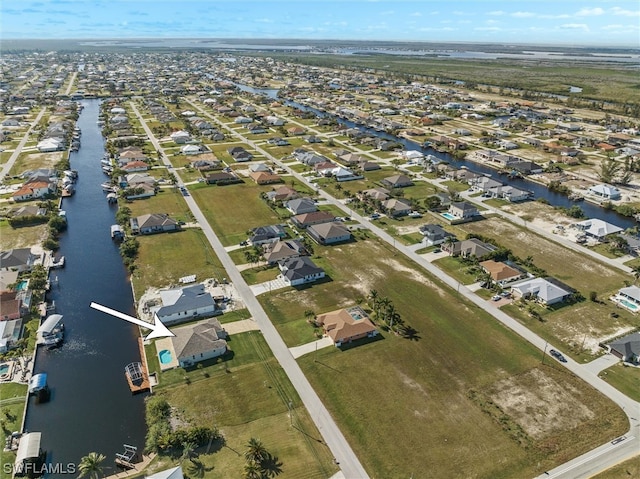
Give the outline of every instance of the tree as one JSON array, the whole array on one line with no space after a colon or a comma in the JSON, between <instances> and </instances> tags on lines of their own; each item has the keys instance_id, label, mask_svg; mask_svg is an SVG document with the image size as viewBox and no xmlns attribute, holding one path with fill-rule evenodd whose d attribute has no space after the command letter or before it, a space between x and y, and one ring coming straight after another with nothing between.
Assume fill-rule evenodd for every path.
<instances>
[{"instance_id":1,"label":"tree","mask_svg":"<svg viewBox=\"0 0 640 479\"><path fill-rule=\"evenodd\" d=\"M449 254L449 256L451 256L453 252L453 244L457 241L455 237L453 236L447 236L445 240L445 243L447 247L447 250Z\"/></svg>"},{"instance_id":2,"label":"tree","mask_svg":"<svg viewBox=\"0 0 640 479\"><path fill-rule=\"evenodd\" d=\"M251 438L247 444L247 449L244 454L248 462L253 462L259 464L262 460L266 458L268 453L264 445L260 440L255 438Z\"/></svg>"},{"instance_id":3,"label":"tree","mask_svg":"<svg viewBox=\"0 0 640 479\"><path fill-rule=\"evenodd\" d=\"M87 476L91 479L99 479L103 474L102 465L101 467L102 462L106 459L105 455L95 452L91 452L86 456L82 457L80 462L78 466L79 473L78 478L81 478Z\"/></svg>"},{"instance_id":4,"label":"tree","mask_svg":"<svg viewBox=\"0 0 640 479\"><path fill-rule=\"evenodd\" d=\"M244 466L244 473L243 477L246 479L262 479L263 474L262 473L262 468L258 464L253 461L248 461Z\"/></svg>"},{"instance_id":5,"label":"tree","mask_svg":"<svg viewBox=\"0 0 640 479\"><path fill-rule=\"evenodd\" d=\"M194 442L185 441L182 445L183 450L182 457L181 456L182 461L189 460L193 460L197 455L195 450L197 446Z\"/></svg>"},{"instance_id":6,"label":"tree","mask_svg":"<svg viewBox=\"0 0 640 479\"><path fill-rule=\"evenodd\" d=\"M634 277L636 283L639 278L640 280L640 265L635 265L637 266L633 266L631 271Z\"/></svg>"}]
</instances>

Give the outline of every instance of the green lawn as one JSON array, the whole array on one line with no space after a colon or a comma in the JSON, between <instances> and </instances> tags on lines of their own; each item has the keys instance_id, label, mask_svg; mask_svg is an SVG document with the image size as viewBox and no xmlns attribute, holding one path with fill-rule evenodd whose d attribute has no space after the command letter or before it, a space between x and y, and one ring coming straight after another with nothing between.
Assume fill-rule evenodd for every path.
<instances>
[{"instance_id":1,"label":"green lawn","mask_svg":"<svg viewBox=\"0 0 640 479\"><path fill-rule=\"evenodd\" d=\"M157 195L153 197L134 201L122 205L131 209L132 217L140 216L144 214L165 213L175 220L190 221L191 217L188 207L181 194L178 190L169 188L162 188Z\"/></svg>"},{"instance_id":2,"label":"green lawn","mask_svg":"<svg viewBox=\"0 0 640 479\"><path fill-rule=\"evenodd\" d=\"M483 313L401 256L396 256L379 241L371 239L328 248L316 247L316 253L331 269L332 282L317 284L303 290L278 291L258 297L289 347L313 340L313 328L307 324L304 315L307 309L320 313L355 304L372 289L392 300L405 322L417 330L417 340L411 341L383 332L382 339L343 351L333 348L318 351L317 363L312 356L300 359L301 365L373 477L407 477L424 467L426 459L434 477L529 477L562 462L570 455L585 451L624 430L624 417L619 410L610 416L611 404L558 367L539 370L540 353ZM529 438L527 447L520 446L513 438L514 431L503 428L485 401L501 380L537 374L553 380L559 390L578 387L580 400L597 414L572 428L553 430L556 418L547 424L553 429L543 438ZM420 448L406 448L411 443L429 444L428 453ZM540 384L531 384L529 394L534 395ZM375 408L371 404L371 391L376 391ZM477 445L482 443L483 453L477 454ZM510 418L508 424L513 428L515 419ZM450 459L455 455L455 465Z\"/></svg>"},{"instance_id":3,"label":"green lawn","mask_svg":"<svg viewBox=\"0 0 640 479\"><path fill-rule=\"evenodd\" d=\"M446 256L434 261L433 263L440 268L447 274L453 277L458 281L465 285L475 283L478 277L478 272L472 270L474 269L472 265L463 263L459 257ZM479 267L475 267L476 271Z\"/></svg>"},{"instance_id":4,"label":"green lawn","mask_svg":"<svg viewBox=\"0 0 640 479\"><path fill-rule=\"evenodd\" d=\"M3 437L11 432L20 430L25 404L25 398L27 394L27 386L14 383L6 383L0 385L0 401L7 401L0 406L0 415L2 422ZM14 464L16 456L15 452L2 451L0 453L0 464ZM9 479L12 477L10 469L7 473L4 467L0 469L0 479Z\"/></svg>"},{"instance_id":5,"label":"green lawn","mask_svg":"<svg viewBox=\"0 0 640 479\"><path fill-rule=\"evenodd\" d=\"M616 465L609 469L595 476L592 476L592 479L630 479L640 477L640 462L637 457L633 458Z\"/></svg>"},{"instance_id":6,"label":"green lawn","mask_svg":"<svg viewBox=\"0 0 640 479\"><path fill-rule=\"evenodd\" d=\"M625 366L621 362L601 372L598 376L603 379L629 397L636 401L640 401L640 368Z\"/></svg>"},{"instance_id":7,"label":"green lawn","mask_svg":"<svg viewBox=\"0 0 640 479\"><path fill-rule=\"evenodd\" d=\"M282 222L260 197L260 192L272 190L270 186L260 186L248 183L223 186L215 186L199 185L193 188L192 193L210 224L222 242L226 246L236 244L245 239L247 230L256 227Z\"/></svg>"},{"instance_id":8,"label":"green lawn","mask_svg":"<svg viewBox=\"0 0 640 479\"><path fill-rule=\"evenodd\" d=\"M219 280L228 276L207 240L201 229L189 228L178 232L139 236L139 253L136 262L137 267L132 278L136 299L137 301L148 287L162 288L177 283L181 277L195 274L198 282L208 278L215 278Z\"/></svg>"},{"instance_id":9,"label":"green lawn","mask_svg":"<svg viewBox=\"0 0 640 479\"><path fill-rule=\"evenodd\" d=\"M227 361L227 370L218 364L189 372L190 383L186 384L182 378L183 372L178 370L179 380L172 383L163 380L169 373L161 374L161 386L155 389L155 393L164 396L176 409L181 418L194 424L217 426L225 437L225 445L219 451L199 456L205 465L214 467L205 473L205 478L212 479L241 476L244 460L241 455L249 438L256 437L282 462L282 478L329 478L337 469L333 463L330 451L320 440L320 435L310 419L295 390L274 358L259 332L248 332L232 336L228 345L233 352L233 358ZM164 458L163 463L168 465L168 458Z\"/></svg>"},{"instance_id":10,"label":"green lawn","mask_svg":"<svg viewBox=\"0 0 640 479\"><path fill-rule=\"evenodd\" d=\"M3 250L28 247L41 244L48 234L48 226L46 223L41 225L29 226L18 228L13 228L9 225L8 221L3 219L4 220L0 220L0 245Z\"/></svg>"}]
</instances>

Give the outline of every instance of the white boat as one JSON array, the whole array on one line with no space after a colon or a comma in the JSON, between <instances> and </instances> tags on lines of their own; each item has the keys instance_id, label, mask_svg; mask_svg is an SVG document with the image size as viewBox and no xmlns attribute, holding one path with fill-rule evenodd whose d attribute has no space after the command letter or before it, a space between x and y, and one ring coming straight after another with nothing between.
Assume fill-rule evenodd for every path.
<instances>
[{"instance_id":1,"label":"white boat","mask_svg":"<svg viewBox=\"0 0 640 479\"><path fill-rule=\"evenodd\" d=\"M58 346L62 343L64 336L64 325L62 322L63 316L59 314L52 314L43 321L37 331L37 345L52 346Z\"/></svg>"},{"instance_id":2,"label":"white boat","mask_svg":"<svg viewBox=\"0 0 640 479\"><path fill-rule=\"evenodd\" d=\"M109 182L105 182L100 185L105 192L114 192L114 185L113 185Z\"/></svg>"}]
</instances>

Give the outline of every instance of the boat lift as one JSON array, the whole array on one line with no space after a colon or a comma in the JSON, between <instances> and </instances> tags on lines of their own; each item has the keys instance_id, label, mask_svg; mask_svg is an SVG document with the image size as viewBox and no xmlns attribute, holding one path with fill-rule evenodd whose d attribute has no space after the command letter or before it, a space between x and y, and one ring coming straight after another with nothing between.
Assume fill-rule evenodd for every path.
<instances>
[{"instance_id":1,"label":"boat lift","mask_svg":"<svg viewBox=\"0 0 640 479\"><path fill-rule=\"evenodd\" d=\"M124 453L116 453L116 457L115 462L119 465L128 468L135 468L133 463L137 455L137 447L130 445L124 444Z\"/></svg>"}]
</instances>

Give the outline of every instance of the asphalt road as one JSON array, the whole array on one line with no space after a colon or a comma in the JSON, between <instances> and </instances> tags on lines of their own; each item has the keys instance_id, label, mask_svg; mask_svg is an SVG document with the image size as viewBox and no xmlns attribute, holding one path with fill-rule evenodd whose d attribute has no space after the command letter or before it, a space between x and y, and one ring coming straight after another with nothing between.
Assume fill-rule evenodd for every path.
<instances>
[{"instance_id":1,"label":"asphalt road","mask_svg":"<svg viewBox=\"0 0 640 479\"><path fill-rule=\"evenodd\" d=\"M46 108L43 107L35 119L31 124L29 128L19 143L10 157L6 164L3 165L2 170L0 170L0 179L3 179L8 174L19 155L22 149L28 140L30 134L33 129L39 122L42 117L46 111Z\"/></svg>"},{"instance_id":2,"label":"asphalt road","mask_svg":"<svg viewBox=\"0 0 640 479\"><path fill-rule=\"evenodd\" d=\"M237 292L258 325L274 355L292 383L315 424L334 457L345 477L350 479L365 478L369 477L332 417L314 390L269 318L231 259L224 247L210 226L204 215L195 201L190 195L184 198L226 271ZM160 151L162 150L157 140L136 108L135 104L131 102L132 109L137 116L155 148ZM163 153L163 161L166 165L170 165L168 158Z\"/></svg>"}]
</instances>

